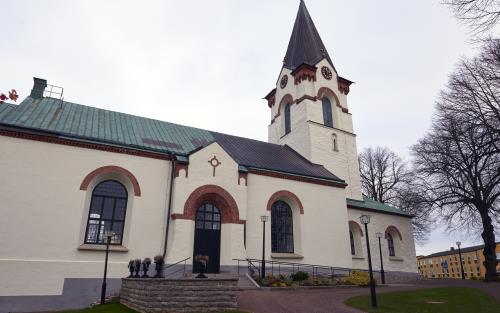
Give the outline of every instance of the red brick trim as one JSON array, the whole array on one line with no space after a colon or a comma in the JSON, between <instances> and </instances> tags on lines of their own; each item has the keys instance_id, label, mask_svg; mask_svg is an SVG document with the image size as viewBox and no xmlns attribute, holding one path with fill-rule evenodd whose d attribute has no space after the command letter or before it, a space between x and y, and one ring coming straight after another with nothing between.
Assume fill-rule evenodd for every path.
<instances>
[{"instance_id":1,"label":"red brick trim","mask_svg":"<svg viewBox=\"0 0 500 313\"><path fill-rule=\"evenodd\" d=\"M400 239L401 240L402 240L402 236L400 232L395 226L391 225L392 226L388 226L385 232L385 237L387 240L387 235L390 233L394 234L394 233L398 235Z\"/></svg>"},{"instance_id":2,"label":"red brick trim","mask_svg":"<svg viewBox=\"0 0 500 313\"><path fill-rule=\"evenodd\" d=\"M285 105L289 103L292 104L294 101L292 96L290 95L292 94L285 94L281 99L279 104L278 109L276 114L272 120L272 122L280 115L281 111L282 104L283 105Z\"/></svg>"},{"instance_id":3,"label":"red brick trim","mask_svg":"<svg viewBox=\"0 0 500 313\"><path fill-rule=\"evenodd\" d=\"M80 190L87 190L88 186L92 180L99 176L110 173L115 173L120 174L127 177L133 185L134 191L134 195L140 197L141 195L141 189L137 179L131 172L121 167L117 166L103 166L93 171L87 175L81 183Z\"/></svg>"},{"instance_id":4,"label":"red brick trim","mask_svg":"<svg viewBox=\"0 0 500 313\"><path fill-rule=\"evenodd\" d=\"M300 65L295 69L295 70L291 72L291 74L294 78L294 84L296 85L301 83L301 81L305 80L312 81L316 81L316 75L317 67L313 66L304 63Z\"/></svg>"},{"instance_id":5,"label":"red brick trim","mask_svg":"<svg viewBox=\"0 0 500 313\"><path fill-rule=\"evenodd\" d=\"M185 203L183 214L175 213L171 215L172 219L182 219L195 220L196 210L204 203L211 203L218 207L221 211L221 223L244 224L245 221L239 219L239 211L236 202L229 192L217 185L204 185L194 190L189 196Z\"/></svg>"},{"instance_id":6,"label":"red brick trim","mask_svg":"<svg viewBox=\"0 0 500 313\"><path fill-rule=\"evenodd\" d=\"M325 97L327 97L334 100L337 107L341 108L342 112L347 113L348 113L348 109L341 106L340 103L340 101L334 91L329 88L325 87L318 88L317 99L321 99Z\"/></svg>"},{"instance_id":7,"label":"red brick trim","mask_svg":"<svg viewBox=\"0 0 500 313\"><path fill-rule=\"evenodd\" d=\"M243 178L245 181L245 186L247 186L247 179L248 173L243 172L239 172L238 175L238 185L240 185L240 180Z\"/></svg>"},{"instance_id":8,"label":"red brick trim","mask_svg":"<svg viewBox=\"0 0 500 313\"><path fill-rule=\"evenodd\" d=\"M342 188L346 188L347 184L338 182L309 177L299 176L276 172L269 171L257 169L250 169L248 173L259 175L277 178L297 181L315 184L335 187Z\"/></svg>"},{"instance_id":9,"label":"red brick trim","mask_svg":"<svg viewBox=\"0 0 500 313\"><path fill-rule=\"evenodd\" d=\"M351 220L350 222L349 220L349 226L353 228L358 229L361 234L362 238L364 235L364 234L361 226L356 222Z\"/></svg>"},{"instance_id":10,"label":"red brick trim","mask_svg":"<svg viewBox=\"0 0 500 313\"><path fill-rule=\"evenodd\" d=\"M296 105L297 104L303 101L304 100L308 99L309 100L315 101L317 100L316 96L303 95L303 96L295 100Z\"/></svg>"},{"instance_id":11,"label":"red brick trim","mask_svg":"<svg viewBox=\"0 0 500 313\"><path fill-rule=\"evenodd\" d=\"M180 175L180 170L184 170L185 171L185 175L186 179L188 176L188 172L189 164L176 162L175 165L175 177L179 177Z\"/></svg>"},{"instance_id":12,"label":"red brick trim","mask_svg":"<svg viewBox=\"0 0 500 313\"><path fill-rule=\"evenodd\" d=\"M340 92L346 95L348 94L350 90L350 86L353 82L342 77L338 76L338 81L337 79L338 84L338 88Z\"/></svg>"},{"instance_id":13,"label":"red brick trim","mask_svg":"<svg viewBox=\"0 0 500 313\"><path fill-rule=\"evenodd\" d=\"M274 193L269 199L267 205L267 210L271 212L272 206L277 200L282 200L283 198L287 198L292 201L296 203L298 205L300 212L300 214L304 214L304 210L303 206L301 202L297 196L291 192L286 190L282 190Z\"/></svg>"},{"instance_id":14,"label":"red brick trim","mask_svg":"<svg viewBox=\"0 0 500 313\"><path fill-rule=\"evenodd\" d=\"M164 160L169 160L172 158L166 154L143 151L106 145L104 144L92 143L60 138L53 135L39 134L30 133L18 131L4 130L0 130L0 135L16 138L51 143L95 150L124 154L136 156L145 157Z\"/></svg>"},{"instance_id":15,"label":"red brick trim","mask_svg":"<svg viewBox=\"0 0 500 313\"><path fill-rule=\"evenodd\" d=\"M275 105L275 100L276 88L275 88L269 92L264 98L265 99L268 101L268 107L270 108Z\"/></svg>"}]
</instances>

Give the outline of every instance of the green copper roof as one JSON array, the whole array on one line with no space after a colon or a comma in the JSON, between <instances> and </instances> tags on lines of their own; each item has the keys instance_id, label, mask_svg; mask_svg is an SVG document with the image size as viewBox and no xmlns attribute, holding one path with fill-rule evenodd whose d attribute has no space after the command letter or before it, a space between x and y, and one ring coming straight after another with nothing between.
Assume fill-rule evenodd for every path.
<instances>
[{"instance_id":1,"label":"green copper roof","mask_svg":"<svg viewBox=\"0 0 500 313\"><path fill-rule=\"evenodd\" d=\"M3 103L4 104L0 104L0 121L10 112L17 106L13 104Z\"/></svg>"},{"instance_id":2,"label":"green copper roof","mask_svg":"<svg viewBox=\"0 0 500 313\"><path fill-rule=\"evenodd\" d=\"M363 209L367 210L376 211L383 213L398 215L409 217L412 217L412 215L406 213L399 209L383 203L376 201L365 196L363 196L363 201L352 199L347 198L347 206L357 208L363 210Z\"/></svg>"},{"instance_id":3,"label":"green copper roof","mask_svg":"<svg viewBox=\"0 0 500 313\"><path fill-rule=\"evenodd\" d=\"M72 138L84 139L117 145L166 153L186 154L215 140L209 131L162 121L91 107L47 97L38 99L28 97L18 105L0 104L0 123L20 127L52 132Z\"/></svg>"}]
</instances>

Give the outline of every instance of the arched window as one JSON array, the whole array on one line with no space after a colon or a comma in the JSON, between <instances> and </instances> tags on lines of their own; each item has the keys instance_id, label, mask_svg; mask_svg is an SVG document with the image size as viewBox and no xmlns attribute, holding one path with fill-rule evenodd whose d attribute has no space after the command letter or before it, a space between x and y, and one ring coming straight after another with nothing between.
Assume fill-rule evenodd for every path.
<instances>
[{"instance_id":1,"label":"arched window","mask_svg":"<svg viewBox=\"0 0 500 313\"><path fill-rule=\"evenodd\" d=\"M282 201L277 201L272 205L271 214L271 230L272 252L275 253L294 253L293 230L293 220L292 211L290 207L286 202Z\"/></svg>"},{"instance_id":2,"label":"arched window","mask_svg":"<svg viewBox=\"0 0 500 313\"><path fill-rule=\"evenodd\" d=\"M287 104L286 105L284 110L285 116L284 114L285 120L285 134L288 134L291 130L291 104L289 103Z\"/></svg>"},{"instance_id":3,"label":"arched window","mask_svg":"<svg viewBox=\"0 0 500 313\"><path fill-rule=\"evenodd\" d=\"M337 136L336 134L332 134L332 147L333 151L338 151L338 147Z\"/></svg>"},{"instance_id":4,"label":"arched window","mask_svg":"<svg viewBox=\"0 0 500 313\"><path fill-rule=\"evenodd\" d=\"M116 234L111 240L111 244L122 244L123 233L127 204L128 193L125 187L119 182L112 180L107 180L98 184L93 191L90 206L85 237L85 243L90 244L105 244L104 232L111 230Z\"/></svg>"},{"instance_id":5,"label":"arched window","mask_svg":"<svg viewBox=\"0 0 500 313\"><path fill-rule=\"evenodd\" d=\"M387 240L389 252L389 256L395 256L395 252L394 241L392 235L388 233L387 236Z\"/></svg>"},{"instance_id":6,"label":"arched window","mask_svg":"<svg viewBox=\"0 0 500 313\"><path fill-rule=\"evenodd\" d=\"M329 127L333 127L332 108L330 100L328 98L324 97L322 100L323 116L324 121L324 125Z\"/></svg>"},{"instance_id":7,"label":"arched window","mask_svg":"<svg viewBox=\"0 0 500 313\"><path fill-rule=\"evenodd\" d=\"M351 251L351 255L355 255L355 245L353 232L351 230L349 231L350 235L350 241Z\"/></svg>"},{"instance_id":8,"label":"arched window","mask_svg":"<svg viewBox=\"0 0 500 313\"><path fill-rule=\"evenodd\" d=\"M211 204L207 203L201 206L197 209L196 218L196 226L195 224L196 229L216 230L220 230L221 220L221 216L219 208Z\"/></svg>"}]
</instances>

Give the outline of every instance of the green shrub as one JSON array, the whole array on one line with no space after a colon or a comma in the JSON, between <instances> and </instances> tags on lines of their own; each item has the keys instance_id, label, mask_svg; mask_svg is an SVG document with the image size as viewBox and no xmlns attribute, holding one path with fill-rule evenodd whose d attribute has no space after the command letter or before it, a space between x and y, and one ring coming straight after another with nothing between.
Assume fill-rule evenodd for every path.
<instances>
[{"instance_id":1,"label":"green shrub","mask_svg":"<svg viewBox=\"0 0 500 313\"><path fill-rule=\"evenodd\" d=\"M307 272L299 271L291 275L292 280L295 281L303 281L308 279L309 278L309 274Z\"/></svg>"},{"instance_id":2,"label":"green shrub","mask_svg":"<svg viewBox=\"0 0 500 313\"><path fill-rule=\"evenodd\" d=\"M338 284L345 285L357 285L362 287L366 287L370 285L370 279L369 274L368 272L356 271L352 271L349 275L343 278L339 279ZM377 284L376 278L375 280L374 278L375 284Z\"/></svg>"},{"instance_id":3,"label":"green shrub","mask_svg":"<svg viewBox=\"0 0 500 313\"><path fill-rule=\"evenodd\" d=\"M272 275L268 275L270 276L266 276L261 282L262 287L263 286L278 287L286 287L291 285L291 280L286 277L283 275L278 275L274 276Z\"/></svg>"}]
</instances>

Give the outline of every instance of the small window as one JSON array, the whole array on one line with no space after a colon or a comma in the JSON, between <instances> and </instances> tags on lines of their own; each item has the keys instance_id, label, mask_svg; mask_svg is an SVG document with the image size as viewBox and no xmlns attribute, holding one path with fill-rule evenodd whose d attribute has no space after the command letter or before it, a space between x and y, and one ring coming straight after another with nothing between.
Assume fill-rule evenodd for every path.
<instances>
[{"instance_id":1,"label":"small window","mask_svg":"<svg viewBox=\"0 0 500 313\"><path fill-rule=\"evenodd\" d=\"M351 251L351 255L355 255L355 245L353 233L352 231L349 231L350 235L350 241Z\"/></svg>"},{"instance_id":2,"label":"small window","mask_svg":"<svg viewBox=\"0 0 500 313\"><path fill-rule=\"evenodd\" d=\"M288 134L291 130L291 104L289 103L287 104L286 104L284 112L285 114L285 134Z\"/></svg>"},{"instance_id":3,"label":"small window","mask_svg":"<svg viewBox=\"0 0 500 313\"><path fill-rule=\"evenodd\" d=\"M338 151L338 145L337 136L336 134L332 134L332 147L333 151Z\"/></svg>"},{"instance_id":4,"label":"small window","mask_svg":"<svg viewBox=\"0 0 500 313\"><path fill-rule=\"evenodd\" d=\"M330 100L328 98L324 97L322 100L323 116L324 121L324 125L329 127L333 127L332 108Z\"/></svg>"},{"instance_id":5,"label":"small window","mask_svg":"<svg viewBox=\"0 0 500 313\"><path fill-rule=\"evenodd\" d=\"M387 240L389 252L389 256L395 256L395 250L393 238L391 234L387 234Z\"/></svg>"},{"instance_id":6,"label":"small window","mask_svg":"<svg viewBox=\"0 0 500 313\"><path fill-rule=\"evenodd\" d=\"M85 243L90 244L106 244L104 234L107 231L113 231L115 235L110 244L121 244L122 241L128 197L126 188L119 182L112 180L108 180L102 182L95 187L92 194L86 231L85 239Z\"/></svg>"},{"instance_id":7,"label":"small window","mask_svg":"<svg viewBox=\"0 0 500 313\"><path fill-rule=\"evenodd\" d=\"M271 211L271 237L272 253L294 253L293 228L293 220L292 211L290 207L286 202L282 201L278 201L273 204Z\"/></svg>"}]
</instances>

